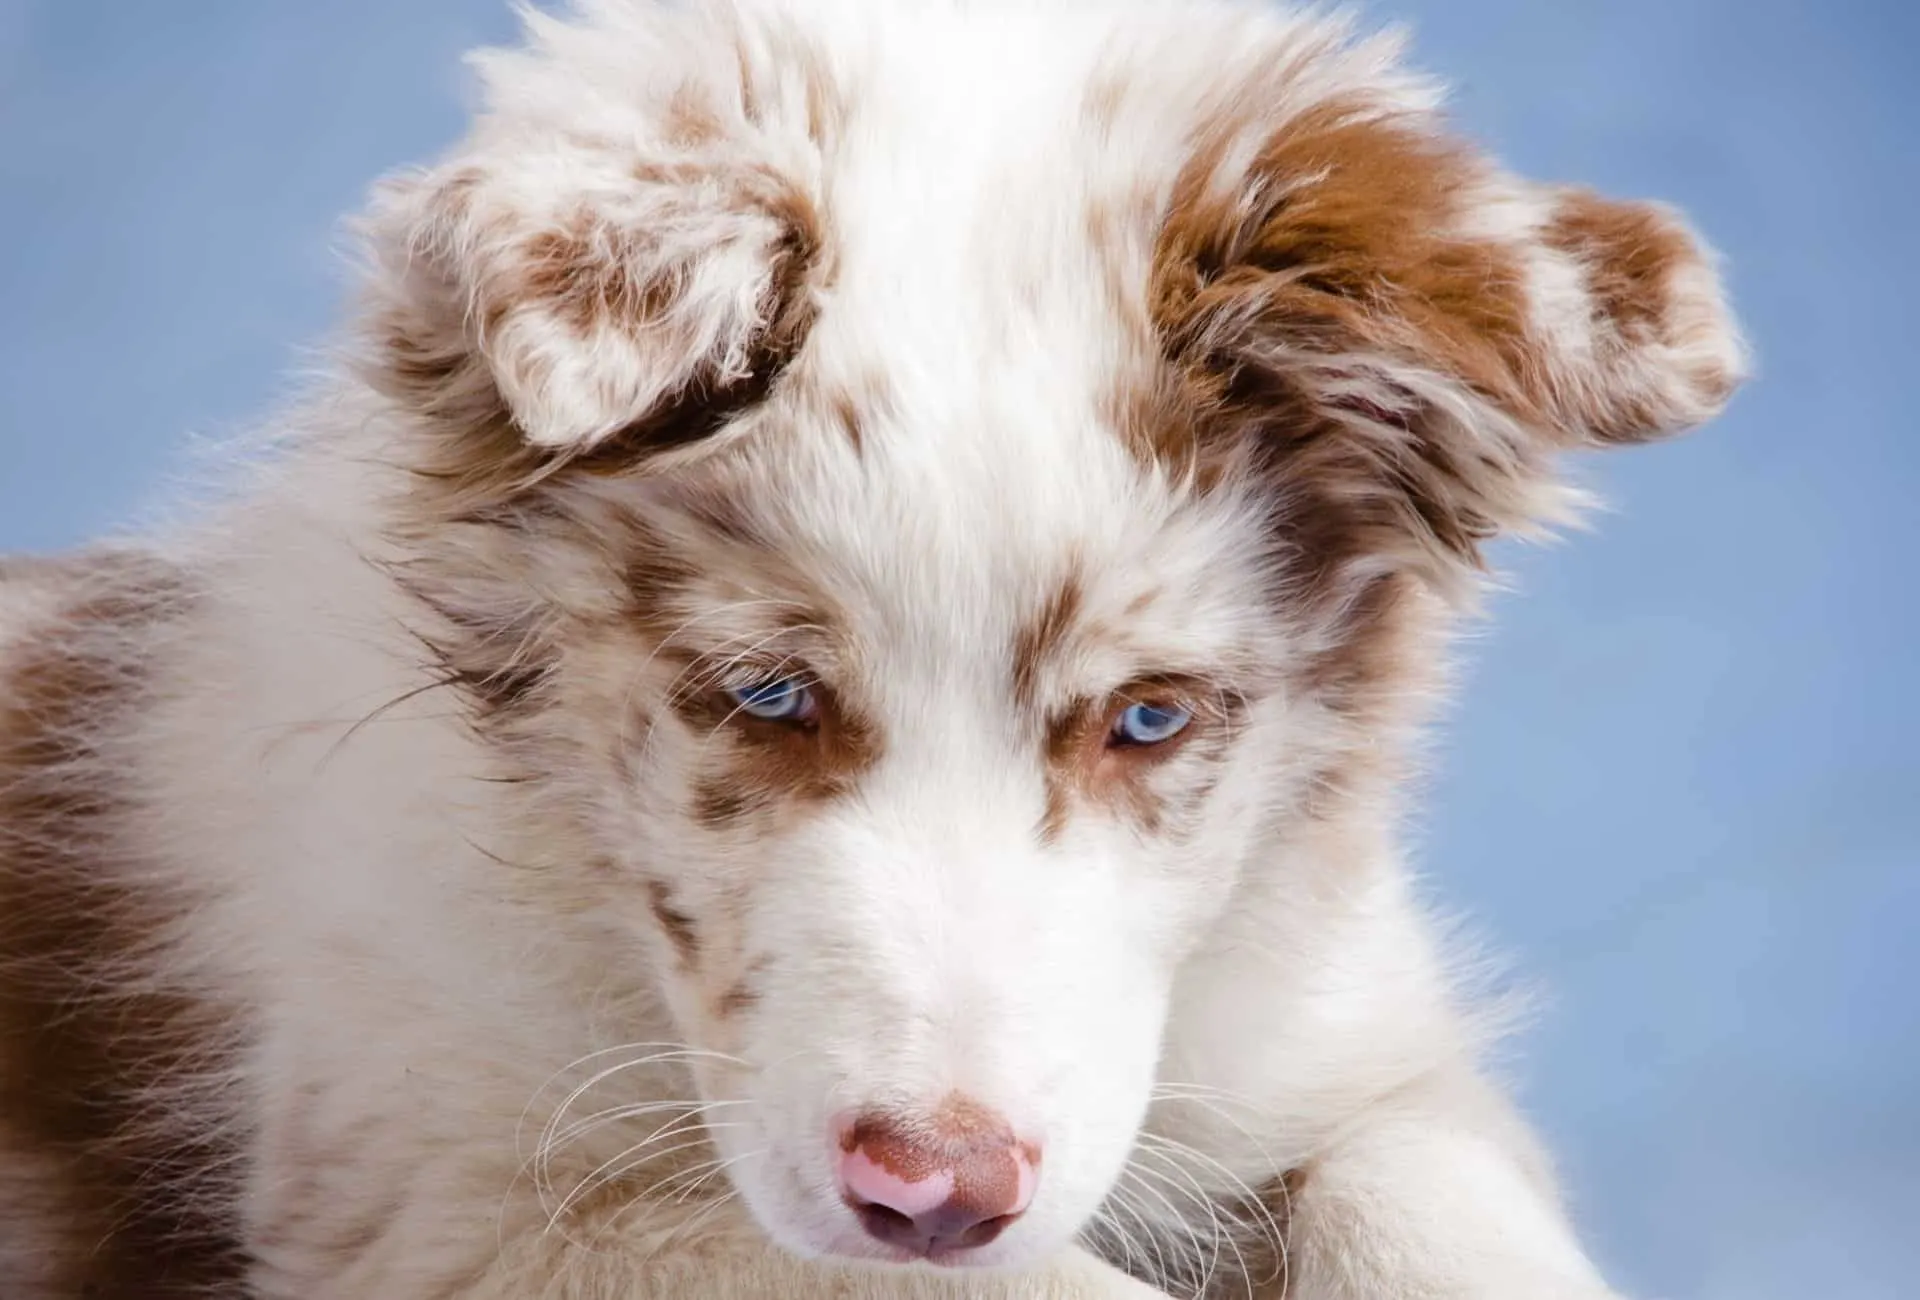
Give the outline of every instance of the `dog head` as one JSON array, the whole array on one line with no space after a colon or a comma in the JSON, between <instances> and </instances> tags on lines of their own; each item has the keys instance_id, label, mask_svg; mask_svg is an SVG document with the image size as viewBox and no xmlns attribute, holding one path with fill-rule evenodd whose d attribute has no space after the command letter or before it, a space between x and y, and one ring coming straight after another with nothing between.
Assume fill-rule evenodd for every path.
<instances>
[{"instance_id":1,"label":"dog head","mask_svg":"<svg viewBox=\"0 0 1920 1300\"><path fill-rule=\"evenodd\" d=\"M1436 637L1478 573L1484 543L1567 517L1558 453L1669 434L1712 415L1737 385L1742 355L1707 254L1672 212L1518 180L1445 134L1428 84L1399 70L1393 44L1253 6L655 5L602 0L568 23L536 18L527 50L487 57L490 111L452 160L389 187L374 210L369 377L404 415L414 479L401 511L426 638L525 800L542 903L602 925L614 969L659 988L688 1047L729 1175L768 1232L797 1251L1008 1265L1053 1251L1083 1227L1121 1173L1150 1097L1174 983L1291 822L1374 813L1432 677Z\"/></svg>"}]
</instances>

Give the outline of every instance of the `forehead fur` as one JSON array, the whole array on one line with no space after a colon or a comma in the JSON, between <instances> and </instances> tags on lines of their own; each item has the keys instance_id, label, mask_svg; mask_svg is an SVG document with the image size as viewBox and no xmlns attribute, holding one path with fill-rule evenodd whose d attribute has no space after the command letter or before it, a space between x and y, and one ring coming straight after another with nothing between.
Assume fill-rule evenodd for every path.
<instances>
[{"instance_id":1,"label":"forehead fur","mask_svg":"<svg viewBox=\"0 0 1920 1300\"><path fill-rule=\"evenodd\" d=\"M780 597L856 623L869 643L928 649L918 671L999 673L1002 659L1062 659L1088 679L1126 677L1129 635L1145 654L1206 669L1275 654L1277 632L1363 665L1410 582L1456 591L1487 537L1564 516L1555 452L1652 436L1704 419L1732 391L1742 359L1705 251L1669 212L1520 182L1443 133L1433 85L1402 70L1394 39L1357 39L1343 24L1246 3L1053 4L743 0L676 7L590 0L568 21L535 16L527 49L483 57L491 107L466 146L438 170L393 186L375 210L375 380L420 417L418 515L430 524L585 537L630 590L634 547L692 578L653 587L720 625L782 573ZM495 542L469 548L442 608L470 603L489 578L525 585L541 551ZM644 543L605 520L647 515ZM909 694L904 660L884 680Z\"/></svg>"}]
</instances>

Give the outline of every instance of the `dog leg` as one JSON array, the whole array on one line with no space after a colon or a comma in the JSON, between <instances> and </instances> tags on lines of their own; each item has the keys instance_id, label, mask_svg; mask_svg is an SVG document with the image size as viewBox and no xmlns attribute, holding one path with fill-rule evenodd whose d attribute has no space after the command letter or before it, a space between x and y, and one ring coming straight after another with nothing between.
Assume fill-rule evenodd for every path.
<instances>
[{"instance_id":1,"label":"dog leg","mask_svg":"<svg viewBox=\"0 0 1920 1300\"><path fill-rule=\"evenodd\" d=\"M1612 1294L1580 1247L1562 1209L1544 1158L1524 1123L1487 1083L1461 1071L1424 1081L1381 1102L1308 1165L1289 1200L1290 1232L1287 1300L1607 1300Z\"/></svg>"}]
</instances>

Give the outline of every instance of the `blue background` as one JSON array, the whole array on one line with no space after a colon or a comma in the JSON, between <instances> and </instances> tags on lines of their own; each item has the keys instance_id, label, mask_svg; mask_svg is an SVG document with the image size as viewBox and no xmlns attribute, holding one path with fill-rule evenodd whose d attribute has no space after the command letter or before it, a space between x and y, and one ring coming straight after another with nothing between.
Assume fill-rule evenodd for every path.
<instances>
[{"instance_id":1,"label":"blue background","mask_svg":"<svg viewBox=\"0 0 1920 1300\"><path fill-rule=\"evenodd\" d=\"M1912 416L1920 299L1913 223L1920 204L1920 5L1890 0L1378 0L1376 14L1413 20L1421 60L1457 82L1459 116L1523 171L1677 200L1724 250L1764 371L1727 417L1700 436L1588 466L1616 508L1595 536L1504 556L1518 586L1477 640L1466 698L1448 730L1422 846L1434 889L1550 994L1521 1066L1526 1100L1559 1151L1589 1238L1624 1290L1650 1300L1852 1300L1920 1294L1920 782L1916 778L1920 430ZM336 223L380 170L432 154L458 132L467 91L458 52L512 31L503 0L0 0L0 549L54 549L126 521L159 493L191 433L227 433L268 412L336 313L344 281Z\"/></svg>"}]
</instances>

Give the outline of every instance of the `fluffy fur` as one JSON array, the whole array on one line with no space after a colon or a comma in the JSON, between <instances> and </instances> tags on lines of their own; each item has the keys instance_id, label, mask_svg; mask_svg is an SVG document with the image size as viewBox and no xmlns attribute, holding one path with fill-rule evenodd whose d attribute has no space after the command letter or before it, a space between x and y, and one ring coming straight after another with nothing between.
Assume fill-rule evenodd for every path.
<instances>
[{"instance_id":1,"label":"fluffy fur","mask_svg":"<svg viewBox=\"0 0 1920 1300\"><path fill-rule=\"evenodd\" d=\"M1397 42L1255 4L984 0L585 0L566 18L530 14L525 48L481 56L488 106L450 158L383 185L362 225L370 269L348 363L286 423L268 468L191 528L79 557L7 566L0 596L0 1291L33 1297L1111 1296L1604 1300L1528 1132L1481 1070L1488 1020L1450 972L1395 845L1402 790L1486 541L1568 519L1556 454L1672 433L1712 415L1738 382L1742 354L1707 253L1672 212L1518 180L1444 133L1433 85L1401 69ZM994 1241L933 1270L867 1238L832 1186L830 1132L846 1107L922 1110L959 1095L1045 1149L1034 1205ZM731 690L782 677L811 692L803 725L744 717ZM1188 729L1158 747L1116 744L1114 719L1135 701L1191 711Z\"/></svg>"}]
</instances>

